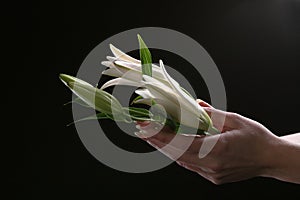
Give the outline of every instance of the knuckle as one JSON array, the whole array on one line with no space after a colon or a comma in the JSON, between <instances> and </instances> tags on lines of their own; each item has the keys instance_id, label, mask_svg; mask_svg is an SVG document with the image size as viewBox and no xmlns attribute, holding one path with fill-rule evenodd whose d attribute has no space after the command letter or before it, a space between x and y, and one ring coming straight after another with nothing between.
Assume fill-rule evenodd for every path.
<instances>
[{"instance_id":1,"label":"knuckle","mask_svg":"<svg viewBox=\"0 0 300 200\"><path fill-rule=\"evenodd\" d=\"M241 115L233 112L229 112L231 113L228 113L228 117L230 117L230 118L238 120L241 119Z\"/></svg>"},{"instance_id":2,"label":"knuckle","mask_svg":"<svg viewBox=\"0 0 300 200\"><path fill-rule=\"evenodd\" d=\"M152 137L158 140L163 143L168 143L167 140L166 136L160 133L157 134Z\"/></svg>"},{"instance_id":3,"label":"knuckle","mask_svg":"<svg viewBox=\"0 0 300 200\"><path fill-rule=\"evenodd\" d=\"M221 135L219 138L217 143L211 151L211 155L214 159L218 160L225 155L229 147L229 146L228 142L229 143L227 139Z\"/></svg>"},{"instance_id":4,"label":"knuckle","mask_svg":"<svg viewBox=\"0 0 300 200\"><path fill-rule=\"evenodd\" d=\"M220 173L216 173L216 174L211 175L211 180L214 184L219 185L224 183L224 181L223 177Z\"/></svg>"},{"instance_id":5,"label":"knuckle","mask_svg":"<svg viewBox=\"0 0 300 200\"><path fill-rule=\"evenodd\" d=\"M214 177L219 177L218 174L218 173L222 172L224 168L222 164L220 162L216 162L210 166L209 167L214 174Z\"/></svg>"},{"instance_id":6,"label":"knuckle","mask_svg":"<svg viewBox=\"0 0 300 200\"><path fill-rule=\"evenodd\" d=\"M216 185L220 185L224 183L222 180L223 179L217 179L213 178L211 181Z\"/></svg>"}]
</instances>

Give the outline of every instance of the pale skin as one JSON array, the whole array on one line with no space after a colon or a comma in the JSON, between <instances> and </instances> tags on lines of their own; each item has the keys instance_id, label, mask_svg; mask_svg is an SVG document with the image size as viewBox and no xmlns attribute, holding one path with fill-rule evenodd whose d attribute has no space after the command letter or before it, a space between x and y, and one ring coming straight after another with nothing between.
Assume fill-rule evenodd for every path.
<instances>
[{"instance_id":1,"label":"pale skin","mask_svg":"<svg viewBox=\"0 0 300 200\"><path fill-rule=\"evenodd\" d=\"M221 132L218 136L193 136L185 134L177 134L177 142L170 144L175 135L167 126L156 134L154 124L147 122L138 122L138 128L143 131L137 133L137 136L143 139L169 157L177 162L180 166L197 173L215 184L220 184L239 181L259 176L265 177L269 177L288 182L300 184L300 133L293 134L281 137L275 135L260 123L235 113L221 111L214 108L202 101L197 102L205 109L208 114L213 115L212 121ZM216 143L206 156L199 156L199 151L204 140L215 140ZM190 136L194 138L187 150L182 149L183 144L190 140ZM218 118L225 118L224 125L218 126ZM180 157L176 156L180 153Z\"/></svg>"}]
</instances>

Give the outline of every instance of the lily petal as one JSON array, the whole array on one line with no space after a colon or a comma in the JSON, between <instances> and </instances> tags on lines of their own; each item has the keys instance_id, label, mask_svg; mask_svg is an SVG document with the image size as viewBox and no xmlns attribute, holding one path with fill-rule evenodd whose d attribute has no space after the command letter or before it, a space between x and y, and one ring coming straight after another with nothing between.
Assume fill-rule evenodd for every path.
<instances>
[{"instance_id":1,"label":"lily petal","mask_svg":"<svg viewBox=\"0 0 300 200\"><path fill-rule=\"evenodd\" d=\"M115 57L119 60L122 60L135 63L139 64L140 62L140 61L126 54L117 48L115 47L111 44L110 43L110 48Z\"/></svg>"},{"instance_id":2,"label":"lily petal","mask_svg":"<svg viewBox=\"0 0 300 200\"><path fill-rule=\"evenodd\" d=\"M143 86L143 83L139 82L132 81L127 79L121 78L117 78L113 79L107 82L103 85L102 86L100 89L104 89L111 86L119 85L123 85L132 86L139 87Z\"/></svg>"},{"instance_id":3,"label":"lily petal","mask_svg":"<svg viewBox=\"0 0 300 200\"><path fill-rule=\"evenodd\" d=\"M152 99L155 97L150 93L150 91L148 89L142 88L143 89L139 89L135 90L135 93L141 96L145 99L149 99L147 98Z\"/></svg>"},{"instance_id":4,"label":"lily petal","mask_svg":"<svg viewBox=\"0 0 300 200\"><path fill-rule=\"evenodd\" d=\"M164 83L160 81L155 78L151 77L147 75L143 75L143 79L145 80L145 83L154 85L158 87L161 87L161 89L166 90L168 92L173 93L175 94L171 87L170 88L170 84L169 83L165 84Z\"/></svg>"},{"instance_id":5,"label":"lily petal","mask_svg":"<svg viewBox=\"0 0 300 200\"><path fill-rule=\"evenodd\" d=\"M124 67L128 69L140 71L138 72L142 73L142 71L141 64L132 63L132 62L119 61L115 61L114 64L119 67ZM160 79L164 79L163 73L160 67L157 66L152 64L153 77Z\"/></svg>"},{"instance_id":6,"label":"lily petal","mask_svg":"<svg viewBox=\"0 0 300 200\"><path fill-rule=\"evenodd\" d=\"M116 68L110 68L105 70L101 73L104 75L106 75L114 77L119 77L123 75L123 73Z\"/></svg>"},{"instance_id":7,"label":"lily petal","mask_svg":"<svg viewBox=\"0 0 300 200\"><path fill-rule=\"evenodd\" d=\"M61 73L60 78L78 97L91 107L101 112L108 113L108 114L112 113L112 109L113 110L119 113L122 112L123 108L117 99L110 94L100 89L94 87L86 82L71 76L62 74Z\"/></svg>"},{"instance_id":8,"label":"lily petal","mask_svg":"<svg viewBox=\"0 0 300 200\"><path fill-rule=\"evenodd\" d=\"M106 56L106 59L109 61L113 62L117 60L117 58L112 56Z\"/></svg>"},{"instance_id":9,"label":"lily petal","mask_svg":"<svg viewBox=\"0 0 300 200\"><path fill-rule=\"evenodd\" d=\"M171 78L169 74L167 73L162 61L161 59L160 62L160 66L162 69L165 77L169 82L172 86L176 93L183 99L187 101L183 103L192 106L192 108L194 108L199 114L200 119L203 115L205 121L210 125L212 124L212 122L210 118L204 109L198 104L197 104L196 100L195 100L184 92L180 87L179 84L176 84L175 80Z\"/></svg>"},{"instance_id":10,"label":"lily petal","mask_svg":"<svg viewBox=\"0 0 300 200\"><path fill-rule=\"evenodd\" d=\"M119 61L118 60L114 62L115 65L120 66L133 70L141 71L141 66L140 64L132 63L133 62Z\"/></svg>"},{"instance_id":11,"label":"lily petal","mask_svg":"<svg viewBox=\"0 0 300 200\"><path fill-rule=\"evenodd\" d=\"M109 61L102 61L101 64L107 67L110 67L108 68L114 67L114 66L113 62Z\"/></svg>"}]
</instances>

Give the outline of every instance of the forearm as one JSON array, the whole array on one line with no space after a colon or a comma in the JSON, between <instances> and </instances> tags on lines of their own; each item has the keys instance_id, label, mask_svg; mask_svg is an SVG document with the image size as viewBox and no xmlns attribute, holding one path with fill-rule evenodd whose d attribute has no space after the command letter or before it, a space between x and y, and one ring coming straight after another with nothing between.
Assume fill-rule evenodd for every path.
<instances>
[{"instance_id":1,"label":"forearm","mask_svg":"<svg viewBox=\"0 0 300 200\"><path fill-rule=\"evenodd\" d=\"M281 137L279 137L278 140L270 150L271 152L268 159L270 164L266 172L268 176L281 180L300 184L300 133Z\"/></svg>"},{"instance_id":2,"label":"forearm","mask_svg":"<svg viewBox=\"0 0 300 200\"><path fill-rule=\"evenodd\" d=\"M290 142L300 144L300 133L294 133L296 134L292 134L280 137L283 139Z\"/></svg>"}]
</instances>

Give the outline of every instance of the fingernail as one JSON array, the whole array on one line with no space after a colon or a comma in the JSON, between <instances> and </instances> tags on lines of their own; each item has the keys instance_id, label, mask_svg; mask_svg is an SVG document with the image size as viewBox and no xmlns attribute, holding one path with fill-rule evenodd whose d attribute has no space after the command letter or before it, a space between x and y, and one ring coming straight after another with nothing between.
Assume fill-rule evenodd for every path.
<instances>
[{"instance_id":1,"label":"fingernail","mask_svg":"<svg viewBox=\"0 0 300 200\"><path fill-rule=\"evenodd\" d=\"M211 111L213 110L212 107L202 107L204 110Z\"/></svg>"},{"instance_id":2,"label":"fingernail","mask_svg":"<svg viewBox=\"0 0 300 200\"><path fill-rule=\"evenodd\" d=\"M147 136L142 133L142 131L138 131L140 132L134 132L134 133L137 137L142 139L145 140L147 139Z\"/></svg>"},{"instance_id":3,"label":"fingernail","mask_svg":"<svg viewBox=\"0 0 300 200\"><path fill-rule=\"evenodd\" d=\"M140 125L136 125L136 127L137 129L141 130L141 126Z\"/></svg>"},{"instance_id":4,"label":"fingernail","mask_svg":"<svg viewBox=\"0 0 300 200\"><path fill-rule=\"evenodd\" d=\"M146 133L147 135L147 131L143 130L138 131L140 132L134 132L134 134L139 135L143 135L144 137Z\"/></svg>"},{"instance_id":5,"label":"fingernail","mask_svg":"<svg viewBox=\"0 0 300 200\"><path fill-rule=\"evenodd\" d=\"M158 147L149 140L145 141L152 146L156 148Z\"/></svg>"},{"instance_id":6,"label":"fingernail","mask_svg":"<svg viewBox=\"0 0 300 200\"><path fill-rule=\"evenodd\" d=\"M139 132L134 132L134 133L136 136L141 138L142 136L143 135Z\"/></svg>"}]
</instances>

